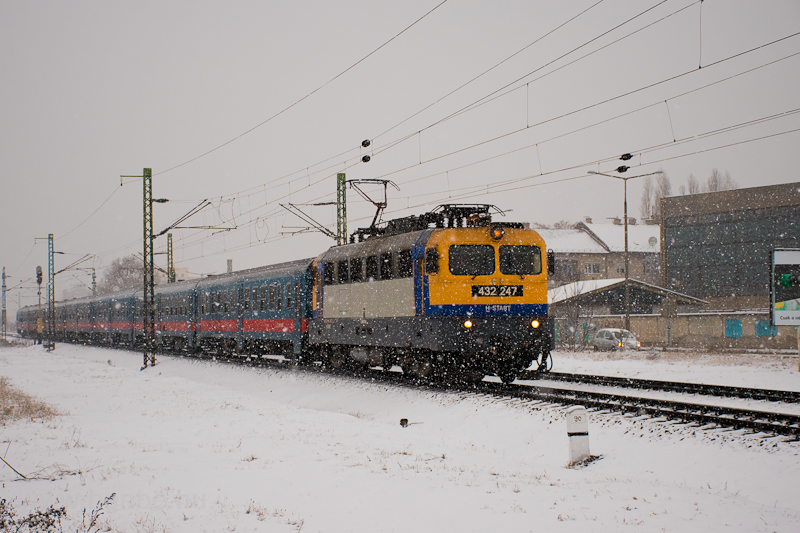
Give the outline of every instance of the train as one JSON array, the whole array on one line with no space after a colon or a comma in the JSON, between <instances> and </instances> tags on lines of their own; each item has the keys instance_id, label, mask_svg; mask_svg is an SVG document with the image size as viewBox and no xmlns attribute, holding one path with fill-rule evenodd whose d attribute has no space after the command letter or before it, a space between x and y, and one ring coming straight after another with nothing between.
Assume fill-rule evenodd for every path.
<instances>
[{"instance_id":1,"label":"train","mask_svg":"<svg viewBox=\"0 0 800 533\"><path fill-rule=\"evenodd\" d=\"M543 372L552 364L553 322L548 316L547 279L553 272L554 260L540 235L523 223L492 221L493 205L442 204L431 212L388 221L379 227L362 228L351 235L348 243L332 247L315 257L155 287L156 342L159 349L188 354L220 354L256 357L278 354L301 363L321 363L334 368L401 367L404 373L426 379L475 382L490 374L509 384L527 369ZM144 343L142 289L55 303L54 341L138 348ZM16 313L19 334L30 338L37 334L38 306L26 306Z\"/></svg>"}]
</instances>

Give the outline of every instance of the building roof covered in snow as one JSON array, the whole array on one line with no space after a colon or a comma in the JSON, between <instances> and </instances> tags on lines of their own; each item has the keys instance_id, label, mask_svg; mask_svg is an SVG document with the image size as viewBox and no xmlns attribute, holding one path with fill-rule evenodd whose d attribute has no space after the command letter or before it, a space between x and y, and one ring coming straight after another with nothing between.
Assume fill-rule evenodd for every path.
<instances>
[{"instance_id":1,"label":"building roof covered in snow","mask_svg":"<svg viewBox=\"0 0 800 533\"><path fill-rule=\"evenodd\" d=\"M598 241L585 231L578 229L538 229L536 230L545 241L547 248L557 253L605 253L608 251Z\"/></svg>"},{"instance_id":2,"label":"building roof covered in snow","mask_svg":"<svg viewBox=\"0 0 800 533\"><path fill-rule=\"evenodd\" d=\"M628 224L628 244L629 252L650 253L660 253L660 225ZM602 224L582 222L577 227L584 228L604 243L610 252L624 252L625 246L625 226L621 224L611 223Z\"/></svg>"}]
</instances>

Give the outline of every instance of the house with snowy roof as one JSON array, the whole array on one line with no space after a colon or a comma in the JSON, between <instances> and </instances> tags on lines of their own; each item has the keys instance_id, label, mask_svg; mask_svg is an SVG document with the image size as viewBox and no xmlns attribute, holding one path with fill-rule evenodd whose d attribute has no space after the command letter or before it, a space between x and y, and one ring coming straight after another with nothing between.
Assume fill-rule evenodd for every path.
<instances>
[{"instance_id":1,"label":"house with snowy roof","mask_svg":"<svg viewBox=\"0 0 800 533\"><path fill-rule=\"evenodd\" d=\"M569 229L536 229L545 240L548 249L555 253L555 275L551 276L549 286L551 288L575 282L620 278L625 276L625 227L620 219L614 219L609 223L594 223L590 217ZM639 224L634 218L629 218L628 231L629 265L629 277L650 284L657 285L661 283L660 262L660 226L652 224Z\"/></svg>"}]
</instances>

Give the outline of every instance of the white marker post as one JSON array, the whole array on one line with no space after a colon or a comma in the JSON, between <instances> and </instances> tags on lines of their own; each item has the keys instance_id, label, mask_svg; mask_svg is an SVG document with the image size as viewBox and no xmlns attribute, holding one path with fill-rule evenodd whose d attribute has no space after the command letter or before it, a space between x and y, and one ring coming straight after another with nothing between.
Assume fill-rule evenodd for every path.
<instances>
[{"instance_id":1,"label":"white marker post","mask_svg":"<svg viewBox=\"0 0 800 533\"><path fill-rule=\"evenodd\" d=\"M569 460L570 464L574 464L590 457L588 425L588 416L585 407L581 406L573 406L566 410L567 424L567 431L569 442Z\"/></svg>"}]
</instances>

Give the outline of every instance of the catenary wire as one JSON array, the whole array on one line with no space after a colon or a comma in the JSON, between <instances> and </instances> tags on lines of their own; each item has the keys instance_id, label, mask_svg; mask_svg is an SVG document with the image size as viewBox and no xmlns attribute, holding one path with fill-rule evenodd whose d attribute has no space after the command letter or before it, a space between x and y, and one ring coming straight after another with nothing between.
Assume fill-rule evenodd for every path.
<instances>
[{"instance_id":1,"label":"catenary wire","mask_svg":"<svg viewBox=\"0 0 800 533\"><path fill-rule=\"evenodd\" d=\"M153 175L161 175L186 165L214 152L234 142L288 111L336 80L376 53L414 26L448 1L449 0L442 0L441 2L408 26L362 58L323 84L293 103L241 134L212 149L184 162Z\"/></svg>"}]
</instances>

